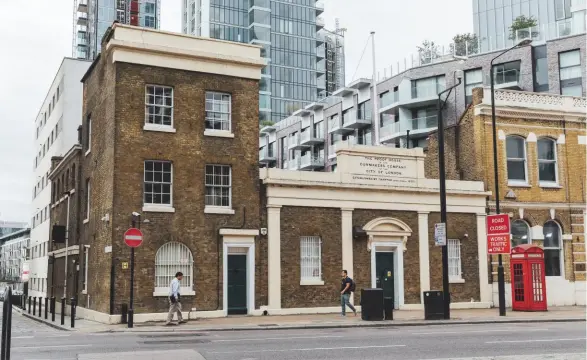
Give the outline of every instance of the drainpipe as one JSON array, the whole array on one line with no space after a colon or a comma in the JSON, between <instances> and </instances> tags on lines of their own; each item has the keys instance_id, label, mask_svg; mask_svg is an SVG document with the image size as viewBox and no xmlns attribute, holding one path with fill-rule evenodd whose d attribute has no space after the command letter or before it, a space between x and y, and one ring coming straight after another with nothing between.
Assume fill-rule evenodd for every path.
<instances>
[{"instance_id":1,"label":"drainpipe","mask_svg":"<svg viewBox=\"0 0 587 360\"><path fill-rule=\"evenodd\" d=\"M67 210L66 215L67 213L66 224L66 236L65 241L66 239L65 250L65 260L64 285L63 296L66 300L67 298L66 290L67 288L67 281L68 261L68 257L69 235L69 228L70 206L70 195L68 191L67 194Z\"/></svg>"}]
</instances>

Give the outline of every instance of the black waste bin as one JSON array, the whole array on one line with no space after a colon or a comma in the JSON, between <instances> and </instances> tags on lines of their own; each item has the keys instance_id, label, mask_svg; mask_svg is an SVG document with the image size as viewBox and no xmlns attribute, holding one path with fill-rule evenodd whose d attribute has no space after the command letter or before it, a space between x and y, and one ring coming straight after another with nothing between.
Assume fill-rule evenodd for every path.
<instances>
[{"instance_id":1,"label":"black waste bin","mask_svg":"<svg viewBox=\"0 0 587 360\"><path fill-rule=\"evenodd\" d=\"M383 289L361 289L361 314L362 320L369 321L380 321L384 320L384 306Z\"/></svg>"},{"instance_id":2,"label":"black waste bin","mask_svg":"<svg viewBox=\"0 0 587 360\"><path fill-rule=\"evenodd\" d=\"M433 290L423 292L424 300L425 320L444 320L443 291Z\"/></svg>"},{"instance_id":3,"label":"black waste bin","mask_svg":"<svg viewBox=\"0 0 587 360\"><path fill-rule=\"evenodd\" d=\"M121 323L123 324L127 324L128 316L128 304L124 303L122 304L121 305Z\"/></svg>"},{"instance_id":4,"label":"black waste bin","mask_svg":"<svg viewBox=\"0 0 587 360\"><path fill-rule=\"evenodd\" d=\"M394 298L386 297L384 299L384 314L385 320L393 320Z\"/></svg>"}]
</instances>

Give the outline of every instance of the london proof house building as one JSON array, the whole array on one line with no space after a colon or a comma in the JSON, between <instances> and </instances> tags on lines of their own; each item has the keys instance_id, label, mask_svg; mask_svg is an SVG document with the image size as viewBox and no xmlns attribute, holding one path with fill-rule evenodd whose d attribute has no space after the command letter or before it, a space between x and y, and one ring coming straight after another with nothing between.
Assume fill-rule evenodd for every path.
<instances>
[{"instance_id":1,"label":"london proof house building","mask_svg":"<svg viewBox=\"0 0 587 360\"><path fill-rule=\"evenodd\" d=\"M80 144L56 165L55 180L63 178L62 192L71 189L74 175L79 185L75 192L80 204L73 221L79 229L79 236L69 250L58 245L59 253L69 251L81 265L79 271L68 269L68 285L73 282L81 316L107 322L120 321L121 306L129 303L130 269L130 249L124 244L123 234L133 223L143 231L144 240L135 257L135 316L136 322L153 319L145 314L164 313L168 305L168 288L177 270L185 273L180 290L184 310L244 312L247 307L247 293L242 297L232 275L227 279L222 269L240 267L243 256L253 261L256 256L253 238L259 233L258 126L258 84L265 61L260 56L260 47L115 24L104 37L101 53L82 79L84 86L83 115ZM55 272L65 274L64 260L55 261ZM223 254L223 245L234 244ZM65 216L58 220L64 226ZM78 160L77 170L71 170Z\"/></svg>"},{"instance_id":2,"label":"london proof house building","mask_svg":"<svg viewBox=\"0 0 587 360\"><path fill-rule=\"evenodd\" d=\"M500 212L509 214L511 222L511 245L534 244L543 247L545 255L546 293L548 306L585 305L586 294L585 241L585 213L586 135L585 110L587 103L584 97L576 97L505 90L496 90L495 99L497 121ZM446 131L447 177L453 179L484 181L487 191L494 192L494 176L491 117L491 94L489 89L478 88L473 91L473 105L463 115L458 124ZM427 176L437 177L437 143L435 134L431 138L427 161ZM489 258L493 272L493 301L497 304L497 255ZM493 214L496 209L494 193L488 198L488 209ZM510 282L510 272L508 256L504 256L506 282ZM509 283L506 287L506 300L509 306L511 300Z\"/></svg>"}]
</instances>

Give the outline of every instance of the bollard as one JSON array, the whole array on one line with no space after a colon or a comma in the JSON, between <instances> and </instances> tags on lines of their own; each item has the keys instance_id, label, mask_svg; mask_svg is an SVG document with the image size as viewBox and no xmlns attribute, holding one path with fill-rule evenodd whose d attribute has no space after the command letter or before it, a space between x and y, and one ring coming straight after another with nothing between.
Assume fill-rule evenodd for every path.
<instances>
[{"instance_id":1,"label":"bollard","mask_svg":"<svg viewBox=\"0 0 587 360\"><path fill-rule=\"evenodd\" d=\"M62 298L61 299L61 325L63 326L65 323L65 306L66 298L64 297Z\"/></svg>"},{"instance_id":2,"label":"bollard","mask_svg":"<svg viewBox=\"0 0 587 360\"><path fill-rule=\"evenodd\" d=\"M48 318L49 302L49 298L46 297L45 300L45 315L44 317L46 321Z\"/></svg>"},{"instance_id":3,"label":"bollard","mask_svg":"<svg viewBox=\"0 0 587 360\"><path fill-rule=\"evenodd\" d=\"M26 295L23 294L22 297L22 307L23 311L26 311Z\"/></svg>"},{"instance_id":4,"label":"bollard","mask_svg":"<svg viewBox=\"0 0 587 360\"><path fill-rule=\"evenodd\" d=\"M54 296L52 297L51 298L51 312L52 322L55 322L55 310L56 300Z\"/></svg>"},{"instance_id":5,"label":"bollard","mask_svg":"<svg viewBox=\"0 0 587 360\"><path fill-rule=\"evenodd\" d=\"M42 297L39 297L39 300L38 315L41 319L42 317Z\"/></svg>"},{"instance_id":6,"label":"bollard","mask_svg":"<svg viewBox=\"0 0 587 360\"><path fill-rule=\"evenodd\" d=\"M36 297L33 297L33 316L37 315L36 314Z\"/></svg>"},{"instance_id":7,"label":"bollard","mask_svg":"<svg viewBox=\"0 0 587 360\"><path fill-rule=\"evenodd\" d=\"M71 301L71 312L70 316L71 320L71 328L74 328L75 326L76 307L76 300L73 296L70 301Z\"/></svg>"},{"instance_id":8,"label":"bollard","mask_svg":"<svg viewBox=\"0 0 587 360\"><path fill-rule=\"evenodd\" d=\"M30 297L28 297L28 312L30 315L31 311L31 306L32 298Z\"/></svg>"},{"instance_id":9,"label":"bollard","mask_svg":"<svg viewBox=\"0 0 587 360\"><path fill-rule=\"evenodd\" d=\"M12 291L9 286L6 292L5 291L7 297L3 303L2 331L1 338L0 359L10 359L11 338L12 314Z\"/></svg>"}]
</instances>

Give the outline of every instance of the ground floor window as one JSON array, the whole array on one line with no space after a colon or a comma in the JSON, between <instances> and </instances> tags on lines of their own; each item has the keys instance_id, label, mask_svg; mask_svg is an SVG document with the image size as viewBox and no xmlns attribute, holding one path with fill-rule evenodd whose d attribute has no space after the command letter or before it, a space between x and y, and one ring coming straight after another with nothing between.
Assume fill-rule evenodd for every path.
<instances>
[{"instance_id":1,"label":"ground floor window","mask_svg":"<svg viewBox=\"0 0 587 360\"><path fill-rule=\"evenodd\" d=\"M167 293L169 289L172 280L174 279L177 272L183 272L183 277L181 284L180 294L193 291L193 257L191 252L188 247L183 244L176 242L169 242L160 247L156 254L155 265L155 293Z\"/></svg>"},{"instance_id":2,"label":"ground floor window","mask_svg":"<svg viewBox=\"0 0 587 360\"><path fill-rule=\"evenodd\" d=\"M547 221L543 227L544 241L545 270L546 276L561 276L561 250L562 248L561 237L562 239L560 226L554 221Z\"/></svg>"},{"instance_id":3,"label":"ground floor window","mask_svg":"<svg viewBox=\"0 0 587 360\"><path fill-rule=\"evenodd\" d=\"M449 269L449 281L458 281L462 280L462 270L461 266L462 262L461 257L461 244L459 239L448 239L447 245Z\"/></svg>"},{"instance_id":4,"label":"ground floor window","mask_svg":"<svg viewBox=\"0 0 587 360\"><path fill-rule=\"evenodd\" d=\"M301 267L301 281L322 281L321 270L321 238L317 236L305 236L300 239Z\"/></svg>"}]
</instances>

